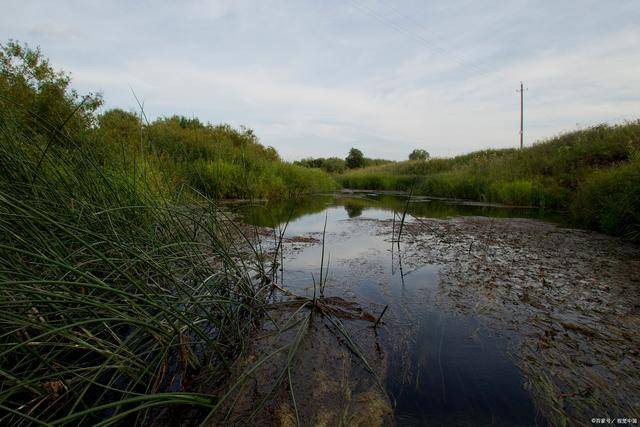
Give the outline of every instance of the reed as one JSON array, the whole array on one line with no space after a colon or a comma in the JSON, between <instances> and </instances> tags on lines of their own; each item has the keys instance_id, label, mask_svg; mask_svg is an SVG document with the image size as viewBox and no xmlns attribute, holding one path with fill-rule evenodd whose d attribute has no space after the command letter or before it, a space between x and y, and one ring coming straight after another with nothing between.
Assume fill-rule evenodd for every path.
<instances>
[{"instance_id":1,"label":"reed","mask_svg":"<svg viewBox=\"0 0 640 427\"><path fill-rule=\"evenodd\" d=\"M246 332L261 315L263 283L252 278L265 267L252 254L256 251L213 201L201 196L198 204L184 206L158 194L147 176L133 177L116 169L102 167L98 149L88 141L63 137L65 145L55 140L44 149L4 118L0 125L0 386L0 423L10 425L43 424L110 424L118 422L145 424L161 408L173 405L212 408L216 397L188 392L191 379L204 365L215 373L213 381L222 381L230 363L243 348Z\"/></svg>"}]
</instances>

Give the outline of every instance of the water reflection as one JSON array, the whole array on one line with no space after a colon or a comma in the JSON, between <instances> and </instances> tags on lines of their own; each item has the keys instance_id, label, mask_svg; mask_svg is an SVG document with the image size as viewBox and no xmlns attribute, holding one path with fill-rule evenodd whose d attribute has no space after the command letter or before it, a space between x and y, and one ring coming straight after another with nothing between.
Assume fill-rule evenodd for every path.
<instances>
[{"instance_id":1,"label":"water reflection","mask_svg":"<svg viewBox=\"0 0 640 427\"><path fill-rule=\"evenodd\" d=\"M328 207L342 207L345 211L348 218L358 218L371 209L380 210L390 213L397 212L403 212L406 206L407 196L403 194L371 193L336 193L283 201L271 202L265 205L254 204L237 206L234 210L248 223L267 227L274 227L288 221L293 221L303 216L324 211ZM409 216L428 218L445 218L459 216L487 216L492 217L550 219L559 222L560 216L556 213L532 208L512 207L488 204L482 204L459 200L444 200L418 196L413 196L408 206L408 212Z\"/></svg>"},{"instance_id":2,"label":"water reflection","mask_svg":"<svg viewBox=\"0 0 640 427\"><path fill-rule=\"evenodd\" d=\"M345 211L346 211L349 218L355 218L361 216L364 208L363 206L359 206L351 203L345 203L344 206Z\"/></svg>"}]
</instances>

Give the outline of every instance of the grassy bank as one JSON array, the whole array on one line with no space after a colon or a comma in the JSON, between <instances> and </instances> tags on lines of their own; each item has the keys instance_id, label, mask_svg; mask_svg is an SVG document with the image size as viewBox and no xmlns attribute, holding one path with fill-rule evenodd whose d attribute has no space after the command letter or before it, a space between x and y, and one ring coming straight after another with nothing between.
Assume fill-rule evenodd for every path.
<instances>
[{"instance_id":1,"label":"grassy bank","mask_svg":"<svg viewBox=\"0 0 640 427\"><path fill-rule=\"evenodd\" d=\"M227 368L241 348L246 331L259 311L258 285L249 275L261 269L260 264L238 261L231 227L211 202L187 209L164 200L144 184L99 166L99 159L89 145L78 151L52 146L43 161L30 139L9 133L5 126L0 133L0 305L0 367L0 422L9 425L36 424L44 422L78 425L106 422L147 423L155 408L177 405L212 406L214 399L186 392L191 377L203 369L209 369L213 382L223 380Z\"/></svg>"},{"instance_id":2,"label":"grassy bank","mask_svg":"<svg viewBox=\"0 0 640 427\"><path fill-rule=\"evenodd\" d=\"M33 150L45 153L52 147L64 146L68 150L77 150L81 144L85 151L92 150L92 154L102 168L138 182L143 178L165 196L179 191L183 197L201 194L213 198L284 198L334 189L338 186L327 173L282 161L274 148L263 146L251 129L204 123L197 119L175 116L148 121L143 111L131 112L115 109L97 114L103 103L101 94L79 94L72 88L69 75L54 69L40 51L14 42L0 45L0 105L4 127L29 139Z\"/></svg>"},{"instance_id":3,"label":"grassy bank","mask_svg":"<svg viewBox=\"0 0 640 427\"><path fill-rule=\"evenodd\" d=\"M410 161L357 170L337 176L338 182L345 188L380 190L407 190L413 186L416 194L444 197L460 198L517 205L535 206L564 211L575 224L638 240L640 236L640 121L615 126L603 125L562 135L524 149L485 150L451 158L422 161Z\"/></svg>"},{"instance_id":4,"label":"grassy bank","mask_svg":"<svg viewBox=\"0 0 640 427\"><path fill-rule=\"evenodd\" d=\"M91 130L91 135L102 147L108 165L116 165L131 175L142 173L144 168L146 173L162 184L163 189L171 192L182 186L213 198L285 198L322 191L330 191L336 188L336 183L328 174L316 169L310 169L281 161L275 149L261 145L253 132L248 129L235 129L227 125L202 124L198 119L189 119L177 116L158 119L151 123L141 122L135 114L119 110L111 110L99 116L97 126Z\"/></svg>"},{"instance_id":5,"label":"grassy bank","mask_svg":"<svg viewBox=\"0 0 640 427\"><path fill-rule=\"evenodd\" d=\"M263 303L271 287L266 282L275 269L216 205L215 197L283 197L332 188L336 185L325 173L283 163L273 149L262 146L250 130L203 124L196 120L175 117L148 122L119 109L96 115L102 97L91 94L80 96L69 87L69 77L52 69L40 53L11 42L0 53L0 425L70 425L149 424L170 408L197 407L205 414L224 405L224 397L212 391L206 395L193 393L196 376L204 376L211 389L219 390L230 383L229 369L244 347L247 336L263 313Z\"/></svg>"}]
</instances>

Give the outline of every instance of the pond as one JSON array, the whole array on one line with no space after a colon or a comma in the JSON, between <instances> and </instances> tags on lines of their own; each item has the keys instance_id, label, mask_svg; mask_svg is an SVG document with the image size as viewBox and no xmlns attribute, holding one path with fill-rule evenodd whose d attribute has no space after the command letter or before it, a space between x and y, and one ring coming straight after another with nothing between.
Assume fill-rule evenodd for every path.
<instances>
[{"instance_id":1,"label":"pond","mask_svg":"<svg viewBox=\"0 0 640 427\"><path fill-rule=\"evenodd\" d=\"M385 309L383 326L365 339L374 341L378 357L382 360L383 384L393 412L393 422L399 425L441 424L458 425L545 425L550 411L549 396L541 395L529 366L523 363L523 340L531 332L526 329L537 303L527 292L525 301L516 279L510 280L504 292L499 286L487 291L486 283L499 283L503 277L491 272L479 273L477 269L493 265L489 247L495 242L509 248L509 257L520 250L513 245L499 242L512 228L494 228L502 224L513 224L514 230L521 226L557 229L548 221L558 221L558 217L540 210L415 197L408 199L406 195L361 192L318 196L306 200L266 206L238 206L234 208L246 223L264 227L275 227L284 233L287 250L277 282L299 295L314 296L322 273L327 281L325 294L356 302L377 317ZM448 233L457 223L449 219L455 217L517 218L514 223L495 220L481 225L494 231L485 235L475 235L476 229L463 228L459 239ZM357 334L365 327L352 321L348 326ZM445 255L453 246L458 251L456 257ZM484 283L481 287L470 285L465 289L466 276L470 283ZM405 209L404 231L397 242ZM561 313L575 319L575 313ZM321 272L322 258L326 269ZM530 251L534 259L540 255Z\"/></svg>"}]
</instances>

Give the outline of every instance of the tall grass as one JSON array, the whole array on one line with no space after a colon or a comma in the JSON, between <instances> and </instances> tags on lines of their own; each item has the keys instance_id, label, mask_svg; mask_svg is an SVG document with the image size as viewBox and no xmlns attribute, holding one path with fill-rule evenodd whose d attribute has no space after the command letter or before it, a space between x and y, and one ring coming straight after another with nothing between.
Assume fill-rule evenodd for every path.
<instances>
[{"instance_id":1,"label":"tall grass","mask_svg":"<svg viewBox=\"0 0 640 427\"><path fill-rule=\"evenodd\" d=\"M564 134L524 149L486 150L446 159L431 159L427 161L410 161L362 169L336 176L337 181L345 187L356 189L389 190L407 190L415 183L415 194L439 197L460 198L525 206L534 206L563 211L577 224L636 239L640 222L636 213L640 204L638 166L640 162L637 153L640 149L640 121L612 126L604 125Z\"/></svg>"},{"instance_id":2,"label":"tall grass","mask_svg":"<svg viewBox=\"0 0 640 427\"><path fill-rule=\"evenodd\" d=\"M235 129L227 125L204 124L197 120L177 116L158 119L150 123L142 123L136 115L120 110L111 110L100 116L97 127L92 130L92 135L100 144L109 164L123 165L133 173L134 159L140 167L145 166L146 172L158 174L169 173L172 179L163 181L170 191L184 184L209 197L217 199L230 198L248 198L282 199L317 192L334 190L338 187L334 180L326 173L317 169L311 169L281 161L276 151L271 147L264 147L250 129Z\"/></svg>"},{"instance_id":3,"label":"tall grass","mask_svg":"<svg viewBox=\"0 0 640 427\"><path fill-rule=\"evenodd\" d=\"M44 154L44 146L12 125L9 115L2 114L0 124L0 421L2 425L147 423L158 408L173 405L215 406L214 397L185 392L193 375L205 366L211 373L211 382L223 381L226 370L243 345L244 337L260 312L261 286L251 275L265 268L248 245L236 245L241 237L212 201L202 198L197 206L181 206L158 194L148 177L126 174L116 167L101 167L100 150L90 141L58 136Z\"/></svg>"},{"instance_id":4,"label":"tall grass","mask_svg":"<svg viewBox=\"0 0 640 427\"><path fill-rule=\"evenodd\" d=\"M245 339L263 316L279 254L266 256L214 202L218 197L281 198L337 186L327 174L282 162L274 148L264 147L250 130L204 124L195 119L175 117L148 122L136 114L114 109L96 117L101 96L80 96L69 88L70 77L53 69L39 51L11 41L0 48L0 425L149 424L170 408L197 407L203 417L225 406L223 391L246 378L229 378L230 368L245 346ZM191 392L202 388L196 379L199 374L207 376L207 395Z\"/></svg>"}]
</instances>

